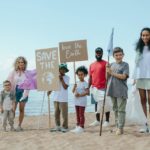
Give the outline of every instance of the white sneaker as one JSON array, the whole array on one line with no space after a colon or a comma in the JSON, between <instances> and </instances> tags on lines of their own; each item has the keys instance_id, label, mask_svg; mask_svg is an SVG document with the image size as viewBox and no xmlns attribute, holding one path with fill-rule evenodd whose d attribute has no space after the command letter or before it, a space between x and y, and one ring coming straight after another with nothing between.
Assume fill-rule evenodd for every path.
<instances>
[{"instance_id":1,"label":"white sneaker","mask_svg":"<svg viewBox=\"0 0 150 150\"><path fill-rule=\"evenodd\" d=\"M108 127L109 126L109 122L107 121L106 120L103 124L103 127Z\"/></svg>"},{"instance_id":2,"label":"white sneaker","mask_svg":"<svg viewBox=\"0 0 150 150\"><path fill-rule=\"evenodd\" d=\"M20 126L19 125L16 129L17 132L23 131L23 128Z\"/></svg>"},{"instance_id":3,"label":"white sneaker","mask_svg":"<svg viewBox=\"0 0 150 150\"><path fill-rule=\"evenodd\" d=\"M141 133L146 133L146 128L142 128L138 131Z\"/></svg>"},{"instance_id":4,"label":"white sneaker","mask_svg":"<svg viewBox=\"0 0 150 150\"><path fill-rule=\"evenodd\" d=\"M77 131L75 130L77 130L79 126L77 126L72 130L70 130L70 132L74 132L73 133Z\"/></svg>"},{"instance_id":5,"label":"white sneaker","mask_svg":"<svg viewBox=\"0 0 150 150\"><path fill-rule=\"evenodd\" d=\"M69 130L68 129L64 128L61 128L61 132L65 133Z\"/></svg>"},{"instance_id":6,"label":"white sneaker","mask_svg":"<svg viewBox=\"0 0 150 150\"><path fill-rule=\"evenodd\" d=\"M146 126L144 126L138 131L141 133L149 133L149 131L150 131L148 126L144 125Z\"/></svg>"},{"instance_id":7,"label":"white sneaker","mask_svg":"<svg viewBox=\"0 0 150 150\"><path fill-rule=\"evenodd\" d=\"M55 128L50 129L50 132L54 132L61 131L61 127L60 126L56 126Z\"/></svg>"},{"instance_id":8,"label":"white sneaker","mask_svg":"<svg viewBox=\"0 0 150 150\"><path fill-rule=\"evenodd\" d=\"M84 128L83 128L79 126L74 133L83 133L84 132Z\"/></svg>"},{"instance_id":9,"label":"white sneaker","mask_svg":"<svg viewBox=\"0 0 150 150\"><path fill-rule=\"evenodd\" d=\"M99 126L100 125L100 121L96 121L98 120L95 121L88 126Z\"/></svg>"}]
</instances>

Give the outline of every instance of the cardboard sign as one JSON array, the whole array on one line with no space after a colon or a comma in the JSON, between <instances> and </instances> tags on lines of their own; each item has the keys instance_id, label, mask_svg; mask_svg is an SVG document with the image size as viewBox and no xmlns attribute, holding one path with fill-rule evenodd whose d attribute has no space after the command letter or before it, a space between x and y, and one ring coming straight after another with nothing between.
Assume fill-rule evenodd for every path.
<instances>
[{"instance_id":1,"label":"cardboard sign","mask_svg":"<svg viewBox=\"0 0 150 150\"><path fill-rule=\"evenodd\" d=\"M36 61L37 77L37 84L38 90L43 91L47 91L58 90L59 88L59 69L58 48L49 48L47 49L42 49L36 50L35 54L36 56Z\"/></svg>"},{"instance_id":2,"label":"cardboard sign","mask_svg":"<svg viewBox=\"0 0 150 150\"><path fill-rule=\"evenodd\" d=\"M87 41L85 40L79 40L77 41L61 42L59 43L60 57L60 62L63 63L68 62L72 62L79 61L88 60L87 45Z\"/></svg>"}]
</instances>

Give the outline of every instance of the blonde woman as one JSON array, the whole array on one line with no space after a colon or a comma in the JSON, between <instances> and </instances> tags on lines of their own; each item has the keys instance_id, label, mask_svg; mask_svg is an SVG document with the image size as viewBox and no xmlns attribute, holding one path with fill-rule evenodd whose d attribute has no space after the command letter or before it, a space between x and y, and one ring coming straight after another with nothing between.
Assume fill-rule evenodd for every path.
<instances>
[{"instance_id":1,"label":"blonde woman","mask_svg":"<svg viewBox=\"0 0 150 150\"><path fill-rule=\"evenodd\" d=\"M12 90L14 91L16 98L15 110L16 110L18 103L19 105L19 121L17 129L17 131L21 131L23 130L21 126L24 118L24 112L26 103L28 100L28 98L29 90L20 89L19 86L21 84L25 81L26 77L27 60L23 57L21 56L17 58L16 59L14 63L14 69L9 75L8 80L11 82L12 86Z\"/></svg>"}]
</instances>

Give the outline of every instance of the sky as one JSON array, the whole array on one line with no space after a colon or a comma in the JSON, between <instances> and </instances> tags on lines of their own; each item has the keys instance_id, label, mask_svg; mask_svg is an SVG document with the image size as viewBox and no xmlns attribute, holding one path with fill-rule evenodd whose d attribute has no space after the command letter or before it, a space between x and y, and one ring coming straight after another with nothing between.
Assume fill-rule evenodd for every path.
<instances>
[{"instance_id":1,"label":"sky","mask_svg":"<svg viewBox=\"0 0 150 150\"><path fill-rule=\"evenodd\" d=\"M28 69L35 69L35 50L41 48L46 48L57 47L59 42L66 41L78 40L83 39L87 39L89 60L85 62L77 62L76 65L77 66L85 64L88 67L95 60L95 56L94 52L96 47L102 47L104 51L104 59L107 59L107 48L112 28L114 27L114 47L119 46L123 48L125 53L124 60L129 63L130 67L130 76L132 76L133 66L134 66L135 48L135 44L139 38L140 32L143 27L150 27L150 15L149 17L150 12L149 8L150 4L150 0L127 0L123 1L119 0L12 0L0 0L0 83L7 78L8 74L13 68L13 63L16 57L20 56L24 56L28 61ZM72 68L73 64L69 62L68 66L70 70L70 77L73 73ZM112 57L110 61L114 61ZM73 82L73 79L70 81Z\"/></svg>"}]
</instances>

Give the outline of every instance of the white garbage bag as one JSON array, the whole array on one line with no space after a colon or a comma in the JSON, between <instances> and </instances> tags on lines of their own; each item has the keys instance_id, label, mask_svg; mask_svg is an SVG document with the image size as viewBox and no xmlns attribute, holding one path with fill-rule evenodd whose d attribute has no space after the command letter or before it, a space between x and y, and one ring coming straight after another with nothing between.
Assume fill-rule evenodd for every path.
<instances>
[{"instance_id":1,"label":"white garbage bag","mask_svg":"<svg viewBox=\"0 0 150 150\"><path fill-rule=\"evenodd\" d=\"M134 124L145 125L146 122L147 124L147 119L143 111L142 104L141 106L140 96L138 90L137 91L135 84L133 87L132 85L131 94L128 99L127 101L126 112L126 120L127 124Z\"/></svg>"},{"instance_id":2,"label":"white garbage bag","mask_svg":"<svg viewBox=\"0 0 150 150\"><path fill-rule=\"evenodd\" d=\"M0 124L4 123L3 122L3 115L4 114L0 113Z\"/></svg>"}]
</instances>

